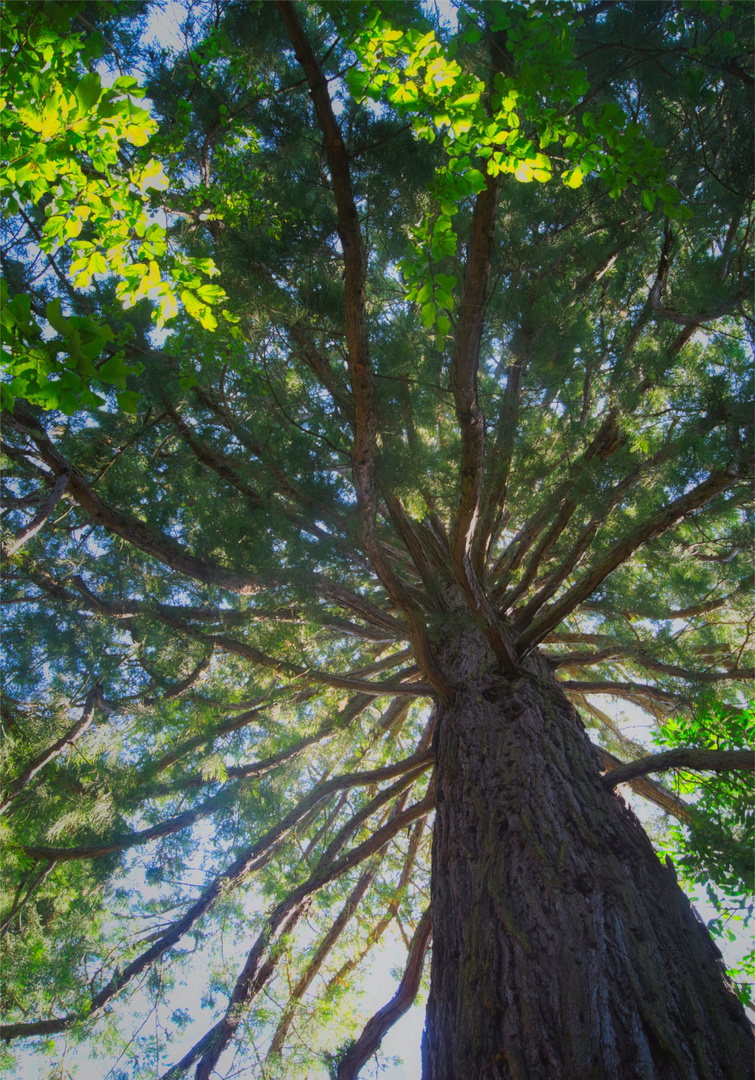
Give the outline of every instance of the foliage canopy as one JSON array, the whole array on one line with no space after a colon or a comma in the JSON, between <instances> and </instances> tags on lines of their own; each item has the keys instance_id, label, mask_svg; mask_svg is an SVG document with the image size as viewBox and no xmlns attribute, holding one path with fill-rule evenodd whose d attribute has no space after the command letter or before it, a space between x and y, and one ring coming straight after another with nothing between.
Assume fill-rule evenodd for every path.
<instances>
[{"instance_id":1,"label":"foliage canopy","mask_svg":"<svg viewBox=\"0 0 755 1080\"><path fill-rule=\"evenodd\" d=\"M143 45L148 4L5 4L2 48L4 421L5 785L4 1038L50 1040L50 1077L68 1075L62 1048L86 1039L117 1059L113 1078L211 1070L228 1045L261 1076L300 1076L318 1065L343 1078L368 1055L353 984L374 946L395 931L409 950L398 1005L416 996L427 943L434 735L439 709L454 694L441 658L453 629L473 619L508 677L539 649L584 720L605 770L658 751L709 751L676 758L673 790L644 772L629 783L677 822L661 839L688 883L705 882L721 912L714 931L750 914L753 815L747 682L752 676L747 487L751 456L752 84L748 4L459 2L449 23L418 3L207 3L186 5L183 49ZM198 1017L181 1008L182 979L205 985ZM642 715L648 735L626 734Z\"/></svg>"}]
</instances>

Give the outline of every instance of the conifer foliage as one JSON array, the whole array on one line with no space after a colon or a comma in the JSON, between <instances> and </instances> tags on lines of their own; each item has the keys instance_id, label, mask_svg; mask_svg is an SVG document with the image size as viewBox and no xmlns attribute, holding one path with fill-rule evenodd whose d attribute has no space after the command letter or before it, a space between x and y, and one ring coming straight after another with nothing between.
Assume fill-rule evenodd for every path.
<instances>
[{"instance_id":1,"label":"conifer foliage","mask_svg":"<svg viewBox=\"0 0 755 1080\"><path fill-rule=\"evenodd\" d=\"M3 596L7 658L3 694L3 1054L39 1052L47 1077L69 1077L67 1054L109 1053L114 1077L357 1075L401 1014L430 989L424 1080L533 1076L747 1077L752 1053L745 1014L704 930L660 863L614 788L625 782L675 823L656 837L688 884L704 882L720 913L715 932L751 915L748 846L752 839L752 617L747 506L752 454L752 47L747 3L461 0L445 13L418 2L202 2L182 11L184 46L148 44L150 4L6 4L3 10L3 357ZM634 913L624 975L587 952L583 971L622 985L590 1069L569 1043L593 1000L557 941L540 966L559 973L551 1016L522 1015L541 992L534 955L561 893L569 904ZM366 1023L355 991L376 947L403 943L396 995ZM476 974L458 930L501 951L500 1003L464 998ZM616 884L618 873L671 890L652 917ZM471 1047L460 1066L433 1017L452 1015L455 1045ZM492 1050L474 1027L473 1006L489 1010ZM669 974L658 1001L646 1001L658 966ZM521 855L540 889L510 877Z\"/></svg>"}]
</instances>

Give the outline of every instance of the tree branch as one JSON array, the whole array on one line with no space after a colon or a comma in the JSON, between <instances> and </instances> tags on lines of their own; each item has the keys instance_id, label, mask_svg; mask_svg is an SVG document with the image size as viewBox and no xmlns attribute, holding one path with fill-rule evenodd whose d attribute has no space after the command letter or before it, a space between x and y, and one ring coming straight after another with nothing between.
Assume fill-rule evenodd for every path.
<instances>
[{"instance_id":1,"label":"tree branch","mask_svg":"<svg viewBox=\"0 0 755 1080\"><path fill-rule=\"evenodd\" d=\"M617 544L578 580L558 601L546 608L520 636L517 641L518 652L523 655L536 645L570 613L580 603L588 598L609 575L650 539L659 536L692 511L703 506L725 489L736 479L735 474L727 468L710 474L706 479L691 490L647 517L640 527Z\"/></svg>"},{"instance_id":2,"label":"tree branch","mask_svg":"<svg viewBox=\"0 0 755 1080\"><path fill-rule=\"evenodd\" d=\"M379 1047L385 1034L410 1007L418 993L425 956L432 932L431 907L427 907L418 925L411 942L405 970L399 987L391 1000L370 1019L355 1044L340 1064L337 1075L338 1080L357 1080L360 1070L370 1057Z\"/></svg>"},{"instance_id":3,"label":"tree branch","mask_svg":"<svg viewBox=\"0 0 755 1080\"><path fill-rule=\"evenodd\" d=\"M151 948L137 957L121 972L117 971L109 983L93 997L86 1015L71 1014L46 1020L13 1023L0 1026L0 1038L8 1042L14 1039L62 1032L84 1018L91 1019L130 981L176 944L200 918L210 910L217 899L249 872L268 862L272 851L282 844L289 832L312 811L336 791L358 784L370 784L395 774L396 765L366 773L348 774L321 783L302 800L258 841L239 855L230 866L207 887L199 898L182 916L171 925ZM286 908L281 917L281 921L308 895L365 859L408 824L430 811L434 801L434 794L409 808L365 842L333 864L320 880L316 874L289 896L294 898L290 905L285 900L281 906ZM433 751L429 748L400 764L401 770L411 760L400 781L376 798L385 801L413 782L433 761Z\"/></svg>"},{"instance_id":4,"label":"tree branch","mask_svg":"<svg viewBox=\"0 0 755 1080\"><path fill-rule=\"evenodd\" d=\"M473 563L479 580L483 580L490 546L494 543L506 506L506 497L513 456L519 413L523 374L528 359L526 345L532 334L531 327L522 326L516 334L512 349L514 359L509 368L498 421L496 438L488 468L490 476L484 507L473 544Z\"/></svg>"},{"instance_id":5,"label":"tree branch","mask_svg":"<svg viewBox=\"0 0 755 1080\"><path fill-rule=\"evenodd\" d=\"M91 725L94 718L96 706L102 705L102 689L99 681L90 691L85 701L81 718L77 721L57 740L29 763L19 776L14 779L7 788L6 794L0 805L0 815L18 797L42 768L57 757L65 748L83 735Z\"/></svg>"},{"instance_id":6,"label":"tree branch","mask_svg":"<svg viewBox=\"0 0 755 1080\"><path fill-rule=\"evenodd\" d=\"M567 680L559 683L565 690L580 693L593 693L624 697L633 700L644 697L680 707L688 704L687 699L679 695L670 693L650 684L626 682L596 681L592 682Z\"/></svg>"},{"instance_id":7,"label":"tree branch","mask_svg":"<svg viewBox=\"0 0 755 1080\"><path fill-rule=\"evenodd\" d=\"M198 821L228 804L238 789L239 780L204 801L197 807L144 830L116 837L101 844L67 848L42 847L27 845L22 846L24 853L33 858L57 863L85 859L95 859L120 851L124 851L173 834L193 825ZM427 767L432 759L432 753L424 750L424 757L416 755L402 762L363 774L356 773L346 774L326 782L330 794L336 791L357 786L369 785L412 770L423 764ZM260 770L259 764L245 775L242 779L256 779L268 769Z\"/></svg>"},{"instance_id":8,"label":"tree branch","mask_svg":"<svg viewBox=\"0 0 755 1080\"><path fill-rule=\"evenodd\" d=\"M252 595L269 585L282 583L270 580L264 583L259 579L242 577L221 566L213 566L192 555L173 539L136 517L127 515L105 503L70 464L66 462L31 415L17 401L11 421L33 440L42 459L57 475L68 474L68 489L71 496L95 522L170 568L198 580L225 588L241 595Z\"/></svg>"},{"instance_id":9,"label":"tree branch","mask_svg":"<svg viewBox=\"0 0 755 1080\"><path fill-rule=\"evenodd\" d=\"M291 992L290 998L275 1032L267 1055L268 1059L279 1054L288 1033L297 1002L301 999L319 972L328 955L357 909L360 903L376 876L379 868L379 861L387 849L388 842L376 854L370 867L361 876L338 915L320 944L315 954ZM405 789L397 799L391 811L391 819L398 815L404 808L409 795L409 789Z\"/></svg>"},{"instance_id":10,"label":"tree branch","mask_svg":"<svg viewBox=\"0 0 755 1080\"><path fill-rule=\"evenodd\" d=\"M296 56L306 75L319 125L323 133L337 211L339 237L343 251L345 323L348 368L354 405L354 437L352 447L352 469L364 550L391 599L406 616L417 660L429 682L440 696L448 700L452 695L434 656L425 628L405 587L390 566L381 547L376 530L375 468L376 454L377 411L373 371L366 326L366 256L351 181L349 160L333 109L326 80L291 0L277 0L277 7L295 50Z\"/></svg>"},{"instance_id":11,"label":"tree branch","mask_svg":"<svg viewBox=\"0 0 755 1080\"><path fill-rule=\"evenodd\" d=\"M13 416L6 414L11 423L34 441L43 460L57 474L69 473L68 492L96 524L117 535L169 568L205 583L247 596L280 586L303 585L315 592L329 597L337 603L354 611L369 622L396 632L398 637L406 637L406 631L398 622L375 605L321 574L288 573L271 577L241 576L220 565L208 563L187 552L177 541L149 525L141 519L121 512L105 503L70 464L66 462L41 429L34 418L16 401Z\"/></svg>"},{"instance_id":12,"label":"tree branch","mask_svg":"<svg viewBox=\"0 0 755 1080\"><path fill-rule=\"evenodd\" d=\"M427 822L426 818L422 818L416 823L412 832L405 861L392 898L388 906L386 914L375 924L368 936L367 945L358 953L353 953L337 972L329 980L326 990L343 982L347 975L357 967L383 934L397 914L401 898L411 879L422 836Z\"/></svg>"},{"instance_id":13,"label":"tree branch","mask_svg":"<svg viewBox=\"0 0 755 1080\"><path fill-rule=\"evenodd\" d=\"M166 412L182 438L190 448L199 462L209 468L246 498L252 507L259 508L263 503L262 495L238 475L235 466L227 456L199 441L168 399L163 394L163 402Z\"/></svg>"},{"instance_id":14,"label":"tree branch","mask_svg":"<svg viewBox=\"0 0 755 1080\"><path fill-rule=\"evenodd\" d=\"M56 477L51 491L38 512L30 522L19 531L9 546L2 549L2 558L6 560L17 551L40 530L52 513L63 495L68 484L69 476L68 471L63 471Z\"/></svg>"},{"instance_id":15,"label":"tree branch","mask_svg":"<svg viewBox=\"0 0 755 1080\"><path fill-rule=\"evenodd\" d=\"M478 621L504 672L512 676L516 670L516 656L490 604L473 565L473 544L480 514L485 458L485 419L478 399L477 376L500 185L500 177L485 176L485 185L475 200L466 262L463 296L457 319L452 357L451 382L461 436L460 493L452 542L452 556L456 577L470 611Z\"/></svg>"},{"instance_id":16,"label":"tree branch","mask_svg":"<svg viewBox=\"0 0 755 1080\"><path fill-rule=\"evenodd\" d=\"M425 683L393 682L375 682L343 675L332 674L294 664L288 661L272 657L245 643L222 635L207 635L172 614L155 612L161 621L194 639L213 646L217 650L238 656L254 664L293 678L304 678L314 683L376 696L402 694L413 696L427 696L432 694L432 687Z\"/></svg>"},{"instance_id":17,"label":"tree branch","mask_svg":"<svg viewBox=\"0 0 755 1080\"><path fill-rule=\"evenodd\" d=\"M201 1052L200 1043L206 1047L196 1070L196 1080L209 1080L222 1053L233 1037L241 1021L242 1013L270 976L266 961L276 933L283 922L304 900L329 883L380 850L384 844L404 828L427 813L434 804L435 792L430 792L421 800L402 812L375 832L367 839L339 859L332 860L331 852L332 844L326 851L317 870L303 883L291 892L271 914L265 927L252 948L232 994L225 1016L215 1025L209 1045L202 1039L197 1045L197 1050L183 1068L188 1068Z\"/></svg>"},{"instance_id":18,"label":"tree branch","mask_svg":"<svg viewBox=\"0 0 755 1080\"><path fill-rule=\"evenodd\" d=\"M692 819L692 808L674 793L661 784L643 777L638 777L632 780L625 781L637 794L653 803L685 824L689 824ZM592 742L593 747L601 761L607 773L623 766L624 762L604 748Z\"/></svg>"},{"instance_id":19,"label":"tree branch","mask_svg":"<svg viewBox=\"0 0 755 1080\"><path fill-rule=\"evenodd\" d=\"M755 751L749 749L724 751L688 748L679 748L647 756L635 761L621 765L603 775L603 784L609 788L648 774L678 768L700 771L724 772L729 771L755 771Z\"/></svg>"},{"instance_id":20,"label":"tree branch","mask_svg":"<svg viewBox=\"0 0 755 1080\"><path fill-rule=\"evenodd\" d=\"M532 573L528 572L528 584L533 580L540 562L567 523L577 503L576 495L586 479L586 468L596 457L601 461L611 454L620 437L615 410L609 409L598 430L579 458L570 474L549 496L544 505L532 515L508 545L493 568L493 579L505 586L507 578L522 562L527 552L548 521L552 519L555 507L560 507L552 528L558 530L552 540L544 540L545 550L534 555L536 562ZM511 606L512 601L507 596L501 604L506 608ZM518 585L515 591L517 597L522 591Z\"/></svg>"}]
</instances>

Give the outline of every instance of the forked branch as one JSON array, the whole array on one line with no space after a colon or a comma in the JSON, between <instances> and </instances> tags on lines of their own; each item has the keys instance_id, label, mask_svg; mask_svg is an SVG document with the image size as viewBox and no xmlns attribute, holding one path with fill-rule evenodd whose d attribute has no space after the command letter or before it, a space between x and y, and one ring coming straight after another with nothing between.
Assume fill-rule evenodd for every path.
<instances>
[{"instance_id":1,"label":"forked branch","mask_svg":"<svg viewBox=\"0 0 755 1080\"><path fill-rule=\"evenodd\" d=\"M18 550L41 529L52 513L63 495L67 486L69 477L68 472L61 472L56 478L49 494L41 506L39 511L29 523L18 532L12 542L2 550L3 559L7 559Z\"/></svg>"}]
</instances>

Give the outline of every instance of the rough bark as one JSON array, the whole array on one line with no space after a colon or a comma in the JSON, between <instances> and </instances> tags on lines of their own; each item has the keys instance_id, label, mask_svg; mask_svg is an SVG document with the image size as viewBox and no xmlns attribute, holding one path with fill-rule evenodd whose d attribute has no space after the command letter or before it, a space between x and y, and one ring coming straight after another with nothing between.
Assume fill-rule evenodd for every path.
<instances>
[{"instance_id":1,"label":"rough bark","mask_svg":"<svg viewBox=\"0 0 755 1080\"><path fill-rule=\"evenodd\" d=\"M423 1046L423 1080L716 1080L752 1077L753 1040L750 1025L726 977L718 951L677 884L672 869L660 863L637 819L600 780L599 765L578 716L540 655L532 654L513 681L502 678L480 633L469 628L447 644L441 658L459 690L444 712L436 734L437 803L432 862L433 946L431 988Z\"/></svg>"}]
</instances>

